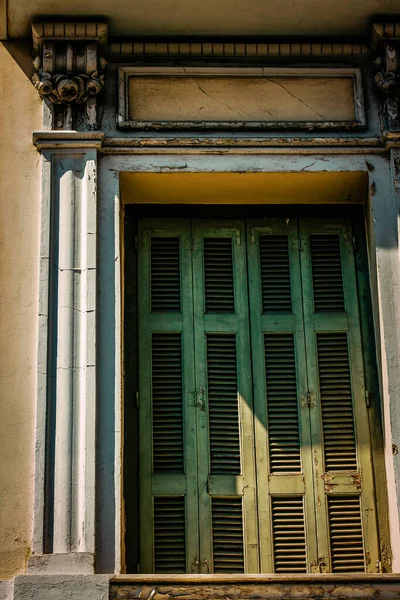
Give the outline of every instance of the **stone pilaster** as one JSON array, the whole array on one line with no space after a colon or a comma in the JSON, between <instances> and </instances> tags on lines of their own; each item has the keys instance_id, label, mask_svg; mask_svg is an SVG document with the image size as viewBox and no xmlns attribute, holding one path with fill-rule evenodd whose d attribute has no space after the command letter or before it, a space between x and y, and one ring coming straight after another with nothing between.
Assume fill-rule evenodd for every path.
<instances>
[{"instance_id":1,"label":"stone pilaster","mask_svg":"<svg viewBox=\"0 0 400 600\"><path fill-rule=\"evenodd\" d=\"M35 132L34 143L43 156L42 187L39 321L37 421L36 432L35 507L33 552L28 571L33 572L94 573L95 529L96 375L96 288L97 152L104 134L96 132L79 133L78 132Z\"/></svg>"}]
</instances>

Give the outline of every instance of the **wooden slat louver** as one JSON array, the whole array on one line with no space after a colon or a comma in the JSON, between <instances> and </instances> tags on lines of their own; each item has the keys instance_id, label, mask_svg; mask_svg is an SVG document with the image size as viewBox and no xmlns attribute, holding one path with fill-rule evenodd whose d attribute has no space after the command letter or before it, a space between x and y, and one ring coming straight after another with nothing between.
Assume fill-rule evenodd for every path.
<instances>
[{"instance_id":1,"label":"wooden slat louver","mask_svg":"<svg viewBox=\"0 0 400 600\"><path fill-rule=\"evenodd\" d=\"M177 333L153 333L152 338L152 397L153 423L153 472L162 472L166 471L183 472L184 455L183 450L182 375L181 334Z\"/></svg>"},{"instance_id":2,"label":"wooden slat louver","mask_svg":"<svg viewBox=\"0 0 400 600\"><path fill-rule=\"evenodd\" d=\"M312 274L314 297L314 308L315 312L319 312L344 311L344 299L340 245L340 239L338 234L311 234L310 238L311 244Z\"/></svg>"},{"instance_id":3,"label":"wooden slat louver","mask_svg":"<svg viewBox=\"0 0 400 600\"><path fill-rule=\"evenodd\" d=\"M232 313L235 309L234 295L233 272L232 239L229 237L204 237L204 269L205 299L206 313L227 312Z\"/></svg>"},{"instance_id":4,"label":"wooden slat louver","mask_svg":"<svg viewBox=\"0 0 400 600\"><path fill-rule=\"evenodd\" d=\"M242 499L233 497L231 498L212 498L212 525L213 549L214 573L244 573L243 527L242 504Z\"/></svg>"},{"instance_id":5,"label":"wooden slat louver","mask_svg":"<svg viewBox=\"0 0 400 600\"><path fill-rule=\"evenodd\" d=\"M360 500L358 496L328 496L328 509L331 553L332 567L332 572L364 572L365 569L362 524L360 506Z\"/></svg>"},{"instance_id":6,"label":"wooden slat louver","mask_svg":"<svg viewBox=\"0 0 400 600\"><path fill-rule=\"evenodd\" d=\"M264 334L267 400L268 428L269 442L270 472L301 472L299 426L297 396L296 367L293 334Z\"/></svg>"},{"instance_id":7,"label":"wooden slat louver","mask_svg":"<svg viewBox=\"0 0 400 600\"><path fill-rule=\"evenodd\" d=\"M236 343L236 336L231 334L207 334L207 361L208 383L209 424L210 442L211 474L228 474L237 475L241 472L239 429L237 370Z\"/></svg>"},{"instance_id":8,"label":"wooden slat louver","mask_svg":"<svg viewBox=\"0 0 400 600\"><path fill-rule=\"evenodd\" d=\"M286 497L272 497L272 518L273 538L274 560L274 568L276 573L302 573L307 571L306 542L304 517L303 498L300 496L288 496Z\"/></svg>"},{"instance_id":9,"label":"wooden slat louver","mask_svg":"<svg viewBox=\"0 0 400 600\"><path fill-rule=\"evenodd\" d=\"M185 528L185 501L183 496L169 497L154 497L154 555L155 573L186 573L186 551Z\"/></svg>"},{"instance_id":10,"label":"wooden slat louver","mask_svg":"<svg viewBox=\"0 0 400 600\"><path fill-rule=\"evenodd\" d=\"M357 470L357 464L353 412L353 406L348 351L347 333L321 333L317 335L318 368L322 413L325 466L325 471L346 470Z\"/></svg>"},{"instance_id":11,"label":"wooden slat louver","mask_svg":"<svg viewBox=\"0 0 400 600\"><path fill-rule=\"evenodd\" d=\"M289 253L288 242L288 235L259 235L260 265L263 312L291 312L292 308Z\"/></svg>"},{"instance_id":12,"label":"wooden slat louver","mask_svg":"<svg viewBox=\"0 0 400 600\"><path fill-rule=\"evenodd\" d=\"M181 308L180 279L180 248L179 237L151 237L151 308L152 312L180 312Z\"/></svg>"}]
</instances>

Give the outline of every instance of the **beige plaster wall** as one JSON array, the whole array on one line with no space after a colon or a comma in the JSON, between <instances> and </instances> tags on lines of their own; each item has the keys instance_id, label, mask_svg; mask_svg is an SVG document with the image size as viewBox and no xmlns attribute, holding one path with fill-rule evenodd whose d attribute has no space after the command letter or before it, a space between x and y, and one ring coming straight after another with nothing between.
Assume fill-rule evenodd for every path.
<instances>
[{"instance_id":1,"label":"beige plaster wall","mask_svg":"<svg viewBox=\"0 0 400 600\"><path fill-rule=\"evenodd\" d=\"M31 132L41 126L41 103L30 80L31 58L29 46L7 43L0 45L0 508L0 579L7 579L24 570L30 551L33 485L33 442L36 375L36 341L38 257L40 164L39 155L31 144Z\"/></svg>"}]
</instances>

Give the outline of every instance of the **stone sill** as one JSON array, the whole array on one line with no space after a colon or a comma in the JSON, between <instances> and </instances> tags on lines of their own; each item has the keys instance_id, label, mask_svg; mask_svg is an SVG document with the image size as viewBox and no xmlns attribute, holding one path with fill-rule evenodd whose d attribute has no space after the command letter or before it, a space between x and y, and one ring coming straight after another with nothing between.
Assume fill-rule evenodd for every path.
<instances>
[{"instance_id":1,"label":"stone sill","mask_svg":"<svg viewBox=\"0 0 400 600\"><path fill-rule=\"evenodd\" d=\"M4 586L0 588L0 600L170 600L400 600L400 574L338 574L258 575L140 575L62 574L30 574L17 576L13 582L4 582Z\"/></svg>"},{"instance_id":2,"label":"stone sill","mask_svg":"<svg viewBox=\"0 0 400 600\"><path fill-rule=\"evenodd\" d=\"M400 599L400 574L355 574L305 574L283 575L276 574L224 575L123 575L111 577L110 586L110 600L251 600L300 600L304 599L327 600L343 600Z\"/></svg>"},{"instance_id":3,"label":"stone sill","mask_svg":"<svg viewBox=\"0 0 400 600\"><path fill-rule=\"evenodd\" d=\"M400 573L357 573L338 574L340 573L324 573L278 574L274 573L268 574L163 574L117 574L111 576L111 583L132 582L147 582L152 581L174 583L180 582L191 583L224 583L228 581L241 583L248 582L305 581L392 581L396 581L400 582Z\"/></svg>"}]
</instances>

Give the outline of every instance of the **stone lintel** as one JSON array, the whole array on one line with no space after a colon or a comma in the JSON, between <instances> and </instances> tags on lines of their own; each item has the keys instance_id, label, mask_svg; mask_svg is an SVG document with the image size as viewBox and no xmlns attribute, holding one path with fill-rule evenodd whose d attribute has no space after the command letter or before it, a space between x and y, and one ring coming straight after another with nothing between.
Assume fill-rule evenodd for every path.
<instances>
[{"instance_id":1,"label":"stone lintel","mask_svg":"<svg viewBox=\"0 0 400 600\"><path fill-rule=\"evenodd\" d=\"M35 555L31 556L28 562L28 574L53 574L73 575L94 574L94 554L89 552L71 552L69 553L62 553Z\"/></svg>"}]
</instances>

